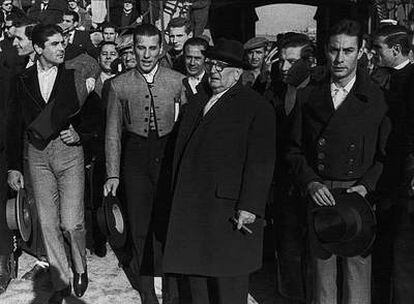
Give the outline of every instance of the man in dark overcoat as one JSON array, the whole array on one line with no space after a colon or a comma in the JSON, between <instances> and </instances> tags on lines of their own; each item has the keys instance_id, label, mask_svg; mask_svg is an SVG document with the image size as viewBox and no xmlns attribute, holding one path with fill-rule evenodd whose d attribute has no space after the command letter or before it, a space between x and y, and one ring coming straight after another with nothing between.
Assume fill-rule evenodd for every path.
<instances>
[{"instance_id":1,"label":"man in dark overcoat","mask_svg":"<svg viewBox=\"0 0 414 304\"><path fill-rule=\"evenodd\" d=\"M173 168L174 191L164 256L164 273L183 274L189 278L193 303L246 303L248 292L248 275L262 266L263 218L265 206L273 174L275 155L275 116L271 105L251 89L243 86L240 80L242 71L243 45L238 41L222 39L218 42L214 48L207 53L208 58L207 67L210 72L209 83L213 93L211 97L201 95L189 102L180 123L176 144Z\"/></svg>"},{"instance_id":2,"label":"man in dark overcoat","mask_svg":"<svg viewBox=\"0 0 414 304\"><path fill-rule=\"evenodd\" d=\"M301 188L310 198L308 208L336 205L331 192L332 188L345 188L348 193L355 192L363 196L373 191L382 172L386 141L390 130L390 125L386 115L387 108L381 91L364 72L357 69L357 63L362 54L361 49L362 41L360 25L354 21L342 20L330 30L326 47L329 73L324 78L312 80L308 86L298 93L296 102L292 115L291 135L288 139L287 152L287 159L296 181ZM336 304L337 300L337 257L320 247L310 228L311 256L314 267L313 304ZM343 278L342 303L352 304L363 303L370 303L371 285L371 257L368 253L361 256L342 258Z\"/></svg>"}]
</instances>

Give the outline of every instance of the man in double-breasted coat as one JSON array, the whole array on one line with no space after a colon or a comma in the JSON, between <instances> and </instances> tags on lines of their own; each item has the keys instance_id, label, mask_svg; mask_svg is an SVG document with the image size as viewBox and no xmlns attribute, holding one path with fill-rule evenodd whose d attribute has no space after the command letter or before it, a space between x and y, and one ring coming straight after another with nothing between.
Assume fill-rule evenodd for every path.
<instances>
[{"instance_id":1,"label":"man in double-breasted coat","mask_svg":"<svg viewBox=\"0 0 414 304\"><path fill-rule=\"evenodd\" d=\"M207 56L211 59L208 63L210 74L209 82L213 95L190 100L184 111L177 137L173 168L174 180L174 191L164 256L163 270L168 273L183 274L189 277L193 303L216 303L213 299L218 298L218 303L247 303L248 275L261 267L262 255L263 215L273 174L275 155L275 118L272 106L252 90L243 86L240 81L243 51L243 47L240 42L229 40L220 40ZM252 233L242 232L246 224ZM209 290L210 283L216 287Z\"/></svg>"},{"instance_id":2,"label":"man in double-breasted coat","mask_svg":"<svg viewBox=\"0 0 414 304\"><path fill-rule=\"evenodd\" d=\"M344 19L331 29L326 46L327 51L329 73L320 79L311 81L309 85L298 93L292 116L291 134L288 139L287 160L297 183L310 198L309 207L336 205L330 190L334 188L345 188L347 192L355 192L363 196L373 191L382 172L387 138L390 131L390 125L386 115L387 108L381 91L363 71L357 70L357 62L361 55L360 49L362 44L359 23ZM312 260L314 265L313 304L337 304L337 290L336 281L337 267L336 256L320 247L311 232L310 235ZM347 304L370 303L371 259L370 254L342 259L343 282L342 302Z\"/></svg>"}]
</instances>

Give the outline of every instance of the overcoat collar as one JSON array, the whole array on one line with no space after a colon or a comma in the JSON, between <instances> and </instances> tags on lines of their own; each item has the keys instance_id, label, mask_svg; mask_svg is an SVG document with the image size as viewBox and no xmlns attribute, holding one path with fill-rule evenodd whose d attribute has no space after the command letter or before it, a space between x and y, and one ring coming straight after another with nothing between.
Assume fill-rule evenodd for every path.
<instances>
[{"instance_id":1,"label":"overcoat collar","mask_svg":"<svg viewBox=\"0 0 414 304\"><path fill-rule=\"evenodd\" d=\"M321 120L326 123L332 118L338 116L353 116L358 115L364 111L373 101L370 92L372 89L373 85L369 79L369 77L365 72L357 70L357 76L355 84L340 107L336 111L334 108L330 90L330 78L329 74L315 82L311 90L309 100L309 106L314 114Z\"/></svg>"}]
</instances>

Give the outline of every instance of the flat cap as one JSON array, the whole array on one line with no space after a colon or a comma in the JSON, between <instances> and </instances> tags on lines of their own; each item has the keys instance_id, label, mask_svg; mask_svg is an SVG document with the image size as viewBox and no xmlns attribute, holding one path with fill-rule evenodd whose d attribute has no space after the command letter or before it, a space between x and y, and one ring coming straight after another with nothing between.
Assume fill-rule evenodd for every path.
<instances>
[{"instance_id":1,"label":"flat cap","mask_svg":"<svg viewBox=\"0 0 414 304\"><path fill-rule=\"evenodd\" d=\"M254 37L250 39L243 45L245 51L261 47L266 47L269 42L269 40L264 37Z\"/></svg>"},{"instance_id":2,"label":"flat cap","mask_svg":"<svg viewBox=\"0 0 414 304\"><path fill-rule=\"evenodd\" d=\"M120 53L125 50L131 47L133 47L133 34L127 34L119 37L116 42L117 44L116 49L117 47L118 52Z\"/></svg>"},{"instance_id":3,"label":"flat cap","mask_svg":"<svg viewBox=\"0 0 414 304\"><path fill-rule=\"evenodd\" d=\"M61 22L63 23L58 23L57 26L59 26L61 29L63 33L63 34L67 34L72 28L72 25L71 25L67 23Z\"/></svg>"}]
</instances>

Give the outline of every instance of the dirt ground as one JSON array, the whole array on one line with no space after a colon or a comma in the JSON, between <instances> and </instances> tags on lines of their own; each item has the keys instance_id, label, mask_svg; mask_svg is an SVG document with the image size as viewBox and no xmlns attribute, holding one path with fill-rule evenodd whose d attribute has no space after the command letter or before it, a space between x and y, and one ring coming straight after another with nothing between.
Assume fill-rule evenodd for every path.
<instances>
[{"instance_id":1,"label":"dirt ground","mask_svg":"<svg viewBox=\"0 0 414 304\"><path fill-rule=\"evenodd\" d=\"M88 272L90 281L88 289L84 296L80 299L72 296L66 300L65 304L141 304L139 293L132 288L129 283L121 268L118 267L118 262L113 252L109 249L106 257L101 258L88 254ZM28 271L34 264L35 259L27 254L23 253L19 260L19 266L18 277L10 283L9 287L5 293L0 296L0 304L46 304L52 292L52 287L48 275L42 275L38 280L32 281L21 280L22 275ZM251 287L249 300L249 304L285 304L285 302L276 295L275 287L274 264L268 262L262 270L254 274L251 279ZM161 298L161 291L160 280L157 280L155 285L158 297Z\"/></svg>"}]
</instances>

